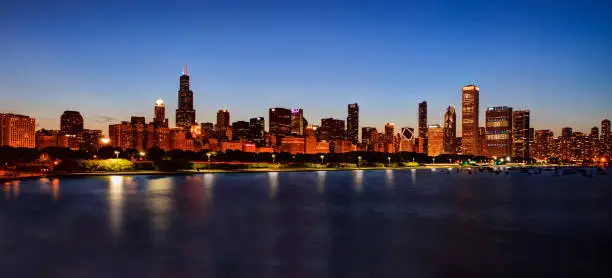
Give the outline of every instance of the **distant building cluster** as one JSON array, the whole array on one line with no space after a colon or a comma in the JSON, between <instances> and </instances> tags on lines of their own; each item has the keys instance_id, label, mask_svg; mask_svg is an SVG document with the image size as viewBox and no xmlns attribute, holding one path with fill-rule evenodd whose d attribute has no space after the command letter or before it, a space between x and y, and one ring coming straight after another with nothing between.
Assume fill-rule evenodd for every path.
<instances>
[{"instance_id":1,"label":"distant building cluster","mask_svg":"<svg viewBox=\"0 0 612 278\"><path fill-rule=\"evenodd\" d=\"M597 159L612 154L612 137L609 120L602 120L601 128L593 127L589 134L574 131L567 126L557 138L551 130L535 130L531 126L529 110L516 110L507 106L493 106L485 109L485 123L480 125L479 97L480 87L473 85L462 86L461 107L461 136L457 136L457 113L453 105L446 108L442 121L435 124L429 123L427 101L418 103L417 130L412 127L396 127L394 123L387 123L380 132L374 127L360 127L359 107L357 103L347 104L347 119L323 118L316 124L307 122L302 108L291 108L275 107L269 109L267 130L265 117L253 117L247 121L230 121L230 111L223 109L217 111L216 122L197 123L193 104L194 94L190 87L190 80L186 67L179 79L178 102L175 117L176 127L170 127L163 100L159 99L154 102L152 122L147 122L145 117L133 117L129 120L109 125L108 137L103 137L102 130L85 130L83 116L78 111L66 111L60 116L60 130L36 129L35 119L23 115L9 114L0 114L0 142L2 146L33 148L60 147L76 150L95 150L104 146L145 151L155 147L166 150L200 151L205 150L225 152L231 150L256 153L283 152L294 154L317 154L365 151L390 153L405 152L423 153L433 157L444 154L461 154L497 158L509 157L523 159L577 161Z\"/></svg>"}]
</instances>

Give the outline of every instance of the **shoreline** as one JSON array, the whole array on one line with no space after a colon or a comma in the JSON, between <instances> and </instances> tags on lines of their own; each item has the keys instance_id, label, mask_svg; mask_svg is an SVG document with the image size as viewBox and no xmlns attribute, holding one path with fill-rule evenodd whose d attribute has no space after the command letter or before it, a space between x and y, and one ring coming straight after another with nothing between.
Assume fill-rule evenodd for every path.
<instances>
[{"instance_id":1,"label":"shoreline","mask_svg":"<svg viewBox=\"0 0 612 278\"><path fill-rule=\"evenodd\" d=\"M175 176L186 175L209 174L240 173L257 173L280 172L307 172L330 171L356 171L354 170L371 171L389 170L400 171L448 168L459 169L463 169L467 170L468 168L451 165L439 164L441 165L429 165L414 167L371 167L349 168L269 168L228 170L224 169L203 169L199 171L195 170L173 171L142 170L138 171L108 172L77 172L59 173L44 175L32 175L12 177L0 177L0 183L8 182L18 180L30 180L44 178L71 178L86 177L109 176L138 176L142 175L161 176ZM550 165L543 165L539 166L527 166L534 168L563 167L568 166ZM476 166L475 168L486 168L491 166Z\"/></svg>"}]
</instances>

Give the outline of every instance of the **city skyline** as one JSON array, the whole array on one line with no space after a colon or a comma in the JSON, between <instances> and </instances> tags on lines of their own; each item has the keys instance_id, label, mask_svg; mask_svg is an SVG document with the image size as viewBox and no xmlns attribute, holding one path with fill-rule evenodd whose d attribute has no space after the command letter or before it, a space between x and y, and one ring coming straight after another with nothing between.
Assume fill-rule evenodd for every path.
<instances>
[{"instance_id":1,"label":"city skyline","mask_svg":"<svg viewBox=\"0 0 612 278\"><path fill-rule=\"evenodd\" d=\"M612 21L604 11L609 10L609 3L557 3L553 5L514 3L504 5L465 1L460 5L427 3L418 5L391 1L365 2L350 7L315 1L304 3L270 3L261 5L203 4L194 3L173 9L127 1L120 6L111 3L70 5L70 1L54 6L44 3L33 5L23 2L9 4L1 11L0 24L14 27L0 30L8 43L0 45L0 89L6 97L0 104L0 111L25 114L37 119L38 128L60 128L57 118L65 110L81 111L88 129L101 129L134 115L150 117L150 103L161 97L167 103L166 113L171 116L176 110L176 78L180 73L180 65L189 62L197 123L214 121L217 109L228 108L233 119L244 120L265 115L270 107L303 108L307 122L330 117L344 120L347 103L360 103L360 126L375 126L381 131L387 121L400 126L416 127L416 103L427 100L429 108L429 124L441 124L446 106L461 107L461 86L474 83L481 88L480 111L492 106L509 106L519 110L532 110L531 125L537 129L550 129L558 135L562 127L569 126L586 133L602 119L610 117L612 96L608 91L612 83L606 76L612 69ZM468 11L474 11L478 16L466 18ZM174 117L169 117L172 126L176 125ZM139 10L137 17L130 13Z\"/></svg>"},{"instance_id":2,"label":"city skyline","mask_svg":"<svg viewBox=\"0 0 612 278\"><path fill-rule=\"evenodd\" d=\"M86 125L87 121L84 120L83 111L73 110L64 110L60 116L56 119L58 128L54 127L42 127L39 122L39 118L20 112L9 111L2 111L2 113L25 115L37 119L36 129L56 130L61 129L62 120L66 113L79 113L81 128L85 128L93 130L99 130L108 131L102 133L108 136L109 129L109 125L122 123L126 119L111 119L108 124L95 121L93 128ZM420 126L425 126L425 132L418 137L427 138L427 133L426 128L430 125L438 125L443 126L446 119L446 115L441 115L440 119L436 118L432 121L428 120L431 118L427 110L427 102L425 98L422 102L418 102L417 115L414 125L409 127L421 130ZM188 65L185 65L179 77L178 95L179 94L177 107L180 107L180 102L185 100L180 94L186 90L191 94L189 102L196 102L197 95L193 91L189 89L191 77L186 70ZM199 121L196 119L189 127L177 125L177 119L180 109L177 109L177 113L174 119L170 118L165 119L167 126L172 126L184 128L188 131L190 126L219 121L219 112L232 113L227 108L215 110L215 118L209 120ZM130 115L129 117L134 117L148 119L154 121L159 120L157 117L158 109L163 107L163 114L165 117L165 110L167 103L165 99L157 98L152 103L154 107L153 113L146 115ZM547 129L552 131L554 135L562 134L564 129L569 128L578 132L589 133L592 128L598 127L598 122L583 131L582 129L569 126L561 126L558 132L546 127L535 127L530 124L531 129L538 130L542 130ZM288 113L293 113L290 111L300 111L300 115L303 115L303 106L295 106L300 108L276 106L271 105L267 110L282 109L287 109ZM485 112L492 107L497 106L489 106L479 110L479 122L486 122L486 117ZM372 127L383 131L389 122L385 123L382 128L376 125L365 125L358 121L358 130L362 127ZM475 87L478 92L478 98L480 98L480 87L471 84L467 84L460 89L464 91L466 87ZM317 125L322 120L330 118L335 119L336 117L327 116L309 123ZM459 120L460 124L456 125L456 131L458 136L464 128ZM235 120L238 121L247 121L253 118L258 118L261 116L254 116L249 118ZM448 107L454 107L451 104L443 109L446 114ZM197 110L193 104L194 109L190 111L195 114ZM358 105L358 103L349 103L348 106L354 105ZM348 122L346 122L345 127L348 131ZM312 118L304 115L305 119ZM606 120L609 118L605 117L601 120ZM265 131L270 131L268 126ZM528 109L519 111L531 111ZM228 125L233 122L227 121ZM344 119L341 116L336 118ZM464 106L461 103L459 107ZM504 105L504 107L513 107ZM264 115L260 118L266 118ZM482 103L477 106L481 107ZM350 109L348 114L350 117ZM100 125L98 129L97 123Z\"/></svg>"}]
</instances>

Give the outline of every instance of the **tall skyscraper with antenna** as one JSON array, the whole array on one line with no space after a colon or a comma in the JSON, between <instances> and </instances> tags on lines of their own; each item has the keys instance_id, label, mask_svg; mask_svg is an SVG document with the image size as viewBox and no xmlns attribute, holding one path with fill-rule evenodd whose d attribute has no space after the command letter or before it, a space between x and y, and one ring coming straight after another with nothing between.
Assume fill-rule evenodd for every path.
<instances>
[{"instance_id":1,"label":"tall skyscraper with antenna","mask_svg":"<svg viewBox=\"0 0 612 278\"><path fill-rule=\"evenodd\" d=\"M196 118L195 111L193 108L193 91L190 90L190 79L188 73L188 68L186 64L180 77L180 81L178 95L178 107L176 110L176 126L182 128L188 132L192 126L196 124Z\"/></svg>"}]
</instances>

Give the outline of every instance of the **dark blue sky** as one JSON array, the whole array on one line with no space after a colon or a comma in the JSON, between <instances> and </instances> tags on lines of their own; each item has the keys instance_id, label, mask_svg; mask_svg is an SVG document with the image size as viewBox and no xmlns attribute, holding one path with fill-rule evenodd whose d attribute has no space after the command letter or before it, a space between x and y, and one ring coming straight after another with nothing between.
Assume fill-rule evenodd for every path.
<instances>
[{"instance_id":1,"label":"dark blue sky","mask_svg":"<svg viewBox=\"0 0 612 278\"><path fill-rule=\"evenodd\" d=\"M416 126L417 102L427 100L429 104L429 123L438 123L447 104L453 104L460 111L460 86L473 82L481 87L481 115L487 106L500 105L532 109L532 126L537 129L552 128L557 134L563 125L584 131L612 115L612 4L608 1L402 1L101 1L97 4L85 3L94 1L9 1L0 3L0 111L24 113L38 118L41 127L58 128L61 111L68 109L81 111L86 118L86 127L107 130L107 125L137 114L151 119L153 103L157 97L167 100L167 117L173 122L177 99L178 77L185 62L189 63L198 121L214 121L217 109L228 107L232 121L267 115L268 107L303 107L307 120L318 124L323 117L346 118L347 103L359 102L361 110L361 126L382 127L385 122L394 122L398 126Z\"/></svg>"}]
</instances>

